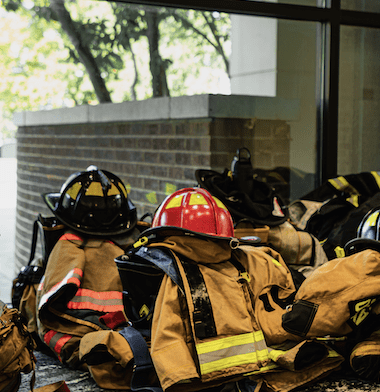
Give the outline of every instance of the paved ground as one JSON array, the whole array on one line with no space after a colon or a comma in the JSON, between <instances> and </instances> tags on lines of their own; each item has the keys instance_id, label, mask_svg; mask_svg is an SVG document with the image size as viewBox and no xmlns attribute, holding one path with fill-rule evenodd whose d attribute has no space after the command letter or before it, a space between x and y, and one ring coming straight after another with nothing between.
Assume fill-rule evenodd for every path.
<instances>
[{"instance_id":1,"label":"paved ground","mask_svg":"<svg viewBox=\"0 0 380 392\"><path fill-rule=\"evenodd\" d=\"M17 160L13 158L0 158L0 297L2 301L8 303L10 302L12 281L14 274L15 231L16 197L17 182L16 175Z\"/></svg>"},{"instance_id":2,"label":"paved ground","mask_svg":"<svg viewBox=\"0 0 380 392\"><path fill-rule=\"evenodd\" d=\"M78 370L70 370L58 361L40 353L36 353L37 358L36 379L35 388L48 385L64 380L71 392L82 392L87 391L100 392L104 391L111 392L116 392L116 390L106 390L99 387L91 377L89 373ZM349 375L336 372L328 376L324 379L309 386L299 388L293 392L360 392L364 391L369 392L376 392L380 391L380 384L372 383L368 383ZM22 383L19 392L28 392L30 388L29 389L31 373L22 377ZM202 392L215 392L215 390L206 390ZM150 392L148 391L138 391L141 392Z\"/></svg>"}]
</instances>

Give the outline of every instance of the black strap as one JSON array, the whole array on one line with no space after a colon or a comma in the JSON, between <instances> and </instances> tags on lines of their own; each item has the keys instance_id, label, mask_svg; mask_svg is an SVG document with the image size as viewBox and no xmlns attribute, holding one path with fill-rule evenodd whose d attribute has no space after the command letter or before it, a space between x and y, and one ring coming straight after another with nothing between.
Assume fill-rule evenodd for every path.
<instances>
[{"instance_id":1,"label":"black strap","mask_svg":"<svg viewBox=\"0 0 380 392\"><path fill-rule=\"evenodd\" d=\"M302 229L301 229L294 225L292 225L295 229L297 231L305 233L309 235L311 239L312 246L311 247L311 251L312 253L310 259L310 266L314 266L315 265L316 251L316 241L318 241L312 234Z\"/></svg>"},{"instance_id":2,"label":"black strap","mask_svg":"<svg viewBox=\"0 0 380 392\"><path fill-rule=\"evenodd\" d=\"M38 230L39 228L38 223L38 219L34 221L33 226L33 231L32 238L30 255L28 263L29 266L33 260L35 256L36 247L38 235Z\"/></svg>"},{"instance_id":3,"label":"black strap","mask_svg":"<svg viewBox=\"0 0 380 392\"><path fill-rule=\"evenodd\" d=\"M205 282L199 267L196 263L187 260L181 255L181 261L186 274L189 285L194 307L194 311L193 315L195 334L197 338L202 339L216 336L216 328L211 303Z\"/></svg>"},{"instance_id":4,"label":"black strap","mask_svg":"<svg viewBox=\"0 0 380 392\"><path fill-rule=\"evenodd\" d=\"M310 260L310 265L313 266L315 265L316 253L316 243L317 239L315 238L310 234L312 242L312 254Z\"/></svg>"},{"instance_id":5,"label":"black strap","mask_svg":"<svg viewBox=\"0 0 380 392\"><path fill-rule=\"evenodd\" d=\"M149 376L155 371L147 344L141 333L131 326L127 326L119 332L127 341L131 348L134 358L134 362L135 366L133 372L130 386L132 391L142 391L163 392L162 388L158 386L153 386L148 384Z\"/></svg>"},{"instance_id":6,"label":"black strap","mask_svg":"<svg viewBox=\"0 0 380 392\"><path fill-rule=\"evenodd\" d=\"M31 246L30 255L29 260L27 265L21 268L16 281L13 286L12 291L12 297L11 299L13 308L19 309L21 299L25 288L27 284L32 283L39 283L43 273L43 271L41 271L41 267L31 266L31 262L34 260L35 254L38 235L38 220L35 220L33 224L33 230Z\"/></svg>"},{"instance_id":7,"label":"black strap","mask_svg":"<svg viewBox=\"0 0 380 392\"><path fill-rule=\"evenodd\" d=\"M240 249L234 249L231 254L231 259L229 260L239 272L241 275L245 273L247 273L247 271L246 269L238 259L239 255L242 255L243 251Z\"/></svg>"}]
</instances>

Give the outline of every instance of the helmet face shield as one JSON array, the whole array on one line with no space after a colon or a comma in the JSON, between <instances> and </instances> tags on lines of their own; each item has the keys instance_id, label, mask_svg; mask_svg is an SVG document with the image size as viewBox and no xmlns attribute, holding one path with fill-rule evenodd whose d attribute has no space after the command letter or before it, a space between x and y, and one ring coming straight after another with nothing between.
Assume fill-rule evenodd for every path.
<instances>
[{"instance_id":1,"label":"helmet face shield","mask_svg":"<svg viewBox=\"0 0 380 392\"><path fill-rule=\"evenodd\" d=\"M362 221L358 228L358 237L365 238L378 241L380 240L379 236L380 232L379 227L380 223L379 218L380 220L380 210L378 209L376 210L372 210L368 213L366 215Z\"/></svg>"},{"instance_id":2,"label":"helmet face shield","mask_svg":"<svg viewBox=\"0 0 380 392\"><path fill-rule=\"evenodd\" d=\"M221 201L211 195L207 190L200 188L185 188L175 192L166 198L157 210L152 223L152 228L164 226L172 226L188 230L194 232L221 237L233 237L234 233L233 223L230 213Z\"/></svg>"},{"instance_id":3,"label":"helmet face shield","mask_svg":"<svg viewBox=\"0 0 380 392\"><path fill-rule=\"evenodd\" d=\"M43 197L47 205L58 218L69 227L87 234L96 235L115 235L124 234L135 227L137 221L135 205L128 199L126 188L120 179L110 172L99 170L92 165L91 170L71 175L61 188L60 194L45 194Z\"/></svg>"},{"instance_id":4,"label":"helmet face shield","mask_svg":"<svg viewBox=\"0 0 380 392\"><path fill-rule=\"evenodd\" d=\"M359 252L366 249L372 249L380 252L380 208L376 208L371 210L365 215L360 224L357 231L357 238L350 241L344 246L345 255L348 255Z\"/></svg>"}]
</instances>

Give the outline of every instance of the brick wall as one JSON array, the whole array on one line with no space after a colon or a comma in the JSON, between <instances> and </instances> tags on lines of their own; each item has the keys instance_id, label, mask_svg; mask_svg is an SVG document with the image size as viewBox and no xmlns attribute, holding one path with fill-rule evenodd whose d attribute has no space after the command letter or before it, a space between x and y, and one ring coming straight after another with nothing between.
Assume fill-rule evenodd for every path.
<instances>
[{"instance_id":1,"label":"brick wall","mask_svg":"<svg viewBox=\"0 0 380 392\"><path fill-rule=\"evenodd\" d=\"M63 124L59 121L50 121L55 124L27 125L28 121L19 124L17 138L18 180L16 222L16 271L28 261L32 229L32 224L38 214L51 215L40 195L45 192L59 192L61 185L72 172L85 170L89 165L96 165L102 169L109 170L121 178L130 190L130 197L136 206L139 218L147 212L153 213L165 196L177 189L189 186L196 186L195 170L200 168L220 171L229 166L238 148L245 147L251 149L253 165L263 168L272 168L279 163L289 166L289 127L284 120L272 120L252 118L217 118L210 116L198 118L176 119L172 118L153 120L69 123Z\"/></svg>"}]
</instances>

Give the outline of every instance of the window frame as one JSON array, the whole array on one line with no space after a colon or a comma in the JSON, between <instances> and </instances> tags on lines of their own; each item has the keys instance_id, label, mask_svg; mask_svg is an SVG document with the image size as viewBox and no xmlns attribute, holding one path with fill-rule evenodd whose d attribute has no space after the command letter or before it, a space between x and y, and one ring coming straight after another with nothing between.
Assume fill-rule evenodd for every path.
<instances>
[{"instance_id":1,"label":"window frame","mask_svg":"<svg viewBox=\"0 0 380 392\"><path fill-rule=\"evenodd\" d=\"M316 181L315 186L317 187L329 179L337 176L338 156L338 120L339 98L339 74L340 26L344 25L371 28L380 28L380 13L346 10L341 8L341 0L317 0L317 6L298 5L281 3L270 3L252 0L186 0L180 1L144 0L119 0L119 2L201 10L267 17L282 19L315 22L319 23L317 31L317 71L316 90L317 118L316 122L317 138Z\"/></svg>"}]
</instances>

